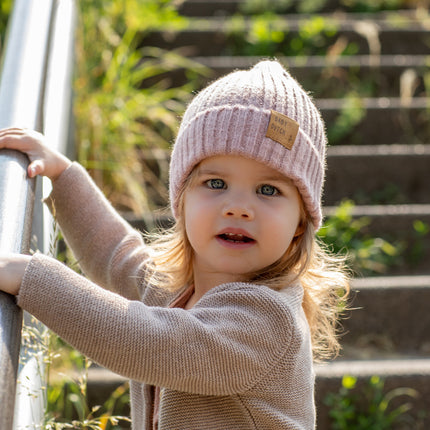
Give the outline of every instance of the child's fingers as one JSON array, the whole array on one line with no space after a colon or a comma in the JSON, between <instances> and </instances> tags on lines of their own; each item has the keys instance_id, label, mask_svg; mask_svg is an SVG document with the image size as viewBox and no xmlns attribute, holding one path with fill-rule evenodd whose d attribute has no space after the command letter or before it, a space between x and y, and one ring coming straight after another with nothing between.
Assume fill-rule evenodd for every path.
<instances>
[{"instance_id":1,"label":"child's fingers","mask_svg":"<svg viewBox=\"0 0 430 430\"><path fill-rule=\"evenodd\" d=\"M0 130L0 149L9 149L16 150L30 154L30 152L37 153L43 145L43 136L36 132L28 130L17 128L9 128L7 129Z\"/></svg>"},{"instance_id":2,"label":"child's fingers","mask_svg":"<svg viewBox=\"0 0 430 430\"><path fill-rule=\"evenodd\" d=\"M0 130L0 149L10 149L19 151L28 155L30 162L27 171L29 177L32 178L38 175L45 176L54 181L71 163L69 159L58 152L50 149L46 144L45 137L39 132L32 130L23 129L16 127Z\"/></svg>"},{"instance_id":3,"label":"child's fingers","mask_svg":"<svg viewBox=\"0 0 430 430\"><path fill-rule=\"evenodd\" d=\"M0 139L9 138L20 138L29 132L25 129L17 127L11 127L9 128L1 129L0 132Z\"/></svg>"},{"instance_id":4,"label":"child's fingers","mask_svg":"<svg viewBox=\"0 0 430 430\"><path fill-rule=\"evenodd\" d=\"M17 134L24 134L26 131L26 129L22 127L10 127L6 128L0 129L0 136L2 135L14 133Z\"/></svg>"},{"instance_id":5,"label":"child's fingers","mask_svg":"<svg viewBox=\"0 0 430 430\"><path fill-rule=\"evenodd\" d=\"M43 160L38 159L31 162L28 167L28 175L31 179L38 175L43 175L43 174L45 170L45 164Z\"/></svg>"}]
</instances>

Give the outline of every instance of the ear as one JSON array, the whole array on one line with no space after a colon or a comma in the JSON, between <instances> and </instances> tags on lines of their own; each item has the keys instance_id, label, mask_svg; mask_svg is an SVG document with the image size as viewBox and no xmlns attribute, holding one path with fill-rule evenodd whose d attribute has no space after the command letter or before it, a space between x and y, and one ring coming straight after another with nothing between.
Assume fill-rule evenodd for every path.
<instances>
[{"instance_id":1,"label":"ear","mask_svg":"<svg viewBox=\"0 0 430 430\"><path fill-rule=\"evenodd\" d=\"M303 221L300 221L299 225L298 226L294 235L294 238L296 238L304 234L305 230L305 225Z\"/></svg>"}]
</instances>

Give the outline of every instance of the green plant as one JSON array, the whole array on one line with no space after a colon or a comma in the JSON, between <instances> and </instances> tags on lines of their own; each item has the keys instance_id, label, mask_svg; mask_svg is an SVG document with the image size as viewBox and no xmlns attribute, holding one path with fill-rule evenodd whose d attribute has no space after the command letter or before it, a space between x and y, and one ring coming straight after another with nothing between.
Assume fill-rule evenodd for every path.
<instances>
[{"instance_id":1,"label":"green plant","mask_svg":"<svg viewBox=\"0 0 430 430\"><path fill-rule=\"evenodd\" d=\"M297 31L290 30L288 20L270 11L266 11L262 14L250 16L246 19L239 15L234 16L227 24L229 52L234 55L284 56L325 55L335 41L338 31L338 22L334 19L318 16L310 16L300 20ZM343 54L351 47L348 42L342 49Z\"/></svg>"},{"instance_id":2,"label":"green plant","mask_svg":"<svg viewBox=\"0 0 430 430\"><path fill-rule=\"evenodd\" d=\"M88 371L92 362L79 353L63 344L61 340L52 334L54 341L57 345L56 351L64 351L56 356L62 357L60 369L66 367L69 375L74 373L75 377L61 377L49 382L47 394L47 411L45 425L45 430L60 430L69 428L87 430L110 430L121 429L120 424L125 422L130 423L130 418L117 414L116 411L124 411L129 402L128 383L121 385L113 391L103 405L90 406L88 402Z\"/></svg>"},{"instance_id":3,"label":"green plant","mask_svg":"<svg viewBox=\"0 0 430 430\"><path fill-rule=\"evenodd\" d=\"M408 2L404 0L341 0L341 4L348 8L350 10L354 12L373 12L381 10L391 10L400 9L408 6Z\"/></svg>"},{"instance_id":4,"label":"green plant","mask_svg":"<svg viewBox=\"0 0 430 430\"><path fill-rule=\"evenodd\" d=\"M364 108L361 96L355 92L350 92L344 96L344 102L338 116L334 121L332 125L328 128L327 133L329 141L333 144L339 143L343 139L362 121L366 114L366 109Z\"/></svg>"},{"instance_id":5,"label":"green plant","mask_svg":"<svg viewBox=\"0 0 430 430\"><path fill-rule=\"evenodd\" d=\"M409 399L418 397L418 392L410 388L396 388L387 392L384 391L384 381L378 376L372 376L369 380L366 386L361 389L357 388L357 378L347 375L342 378L342 385L337 393L329 393L325 399L325 404L330 407L329 415L332 422L331 430L367 430L371 429L384 430L391 430L394 424L407 417L407 412L411 410L412 406ZM398 403L401 397L407 398L404 402ZM398 405L393 405L395 400Z\"/></svg>"},{"instance_id":6,"label":"green plant","mask_svg":"<svg viewBox=\"0 0 430 430\"><path fill-rule=\"evenodd\" d=\"M287 30L284 23L272 13L266 13L251 19L250 28L246 36L247 47L244 51L250 55L275 55L278 50L278 46L284 41Z\"/></svg>"},{"instance_id":7,"label":"green plant","mask_svg":"<svg viewBox=\"0 0 430 430\"><path fill-rule=\"evenodd\" d=\"M422 220L414 220L412 225L413 227L413 240L409 253L408 251L407 259L409 263L414 264L422 260L423 256L428 248L425 238L429 235L430 231L430 225Z\"/></svg>"},{"instance_id":8,"label":"green plant","mask_svg":"<svg viewBox=\"0 0 430 430\"><path fill-rule=\"evenodd\" d=\"M365 228L371 223L368 217L353 217L354 203L350 200L345 200L339 206L334 214L327 218L323 226L318 233L319 238L324 242L336 253L343 253L348 255L352 270L357 273L364 275L379 273L384 273L388 267L394 264L402 251L404 247L400 244L394 245L383 239L372 237L365 232Z\"/></svg>"},{"instance_id":9,"label":"green plant","mask_svg":"<svg viewBox=\"0 0 430 430\"><path fill-rule=\"evenodd\" d=\"M241 3L240 9L241 13L250 15L260 14L268 11L278 13L287 13L293 11L301 13L314 13L322 11L329 1L325 0L247 0ZM374 12L382 10L392 10L408 8L412 6L416 6L420 4L420 0L341 0L339 3L343 10L354 12Z\"/></svg>"},{"instance_id":10,"label":"green plant","mask_svg":"<svg viewBox=\"0 0 430 430\"><path fill-rule=\"evenodd\" d=\"M4 42L7 24L8 20L12 7L13 1L11 0L2 0L0 3L0 55L1 53Z\"/></svg>"},{"instance_id":11,"label":"green plant","mask_svg":"<svg viewBox=\"0 0 430 430\"><path fill-rule=\"evenodd\" d=\"M428 98L430 95L430 72L426 71L423 76L424 83L425 89L425 94ZM427 58L426 62L427 69L430 65L430 58Z\"/></svg>"},{"instance_id":12,"label":"green plant","mask_svg":"<svg viewBox=\"0 0 430 430\"><path fill-rule=\"evenodd\" d=\"M168 52L157 48L144 46L144 37L154 29L178 30L186 26L186 20L178 15L171 0L155 1L126 0L120 1L96 1L84 0L79 2L80 10L76 48L77 68L75 83L76 150L78 160L88 169L95 180L118 209L130 210L139 216L151 209L151 201L155 200L154 195L167 193L162 180L155 183L149 169L145 168L144 151L152 151L168 147L176 132L179 117L194 88L193 84L171 85L167 72L182 71L188 75L192 72L194 77L208 71L173 51Z\"/></svg>"},{"instance_id":13,"label":"green plant","mask_svg":"<svg viewBox=\"0 0 430 430\"><path fill-rule=\"evenodd\" d=\"M128 417L122 415L124 411L128 412L129 395L128 382L116 388L102 405L90 406L87 393L88 372L91 362L65 343L54 333L38 322L34 317L23 326L22 337L22 347L20 357L20 366L28 365L31 370L25 372L24 376L20 374L21 379L19 387L21 396L31 396L34 419L40 418L39 422L26 423L36 428L46 430L80 429L85 430L121 430L119 424L131 421ZM39 414L38 408L45 408L45 413ZM40 387L35 383L35 379L40 378Z\"/></svg>"},{"instance_id":14,"label":"green plant","mask_svg":"<svg viewBox=\"0 0 430 430\"><path fill-rule=\"evenodd\" d=\"M247 0L240 5L240 12L247 15L254 15L263 14L267 12L272 12L280 14L296 11L300 13L313 13L321 11L329 0L303 0L299 1L293 0Z\"/></svg>"},{"instance_id":15,"label":"green plant","mask_svg":"<svg viewBox=\"0 0 430 430\"><path fill-rule=\"evenodd\" d=\"M286 12L293 4L295 0L247 0L241 4L239 9L242 14L249 15L255 15L267 13L267 12L282 13Z\"/></svg>"}]
</instances>

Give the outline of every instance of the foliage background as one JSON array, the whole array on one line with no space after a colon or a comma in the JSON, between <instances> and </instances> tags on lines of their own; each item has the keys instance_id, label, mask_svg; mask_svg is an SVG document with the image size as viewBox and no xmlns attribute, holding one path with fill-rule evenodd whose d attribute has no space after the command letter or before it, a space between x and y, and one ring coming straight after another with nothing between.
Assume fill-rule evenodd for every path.
<instances>
[{"instance_id":1,"label":"foliage background","mask_svg":"<svg viewBox=\"0 0 430 430\"><path fill-rule=\"evenodd\" d=\"M199 84L199 79L211 75L208 70L183 56L181 51L166 51L145 45L144 38L153 30L176 31L188 26L187 19L177 14L178 2L170 0L81 0L77 4L80 11L76 36L76 70L74 82L74 105L76 158L88 169L96 182L118 209L141 216L163 205L167 199L167 161L164 155L174 139L182 112ZM57 375L79 373L77 378L65 381L64 377L51 377L47 398L50 408L46 428L115 428L115 404L125 405L128 393L123 388L114 394L105 406L95 410L88 406L86 387L86 372L90 363L55 337L49 338L51 367ZM230 23L230 53L238 55L278 55L284 41L281 22L276 16L292 6L293 0L250 0L244 3L242 10ZM358 269L365 273L382 273L398 256L400 249L379 238L363 237L360 233L367 220L353 220L351 214L352 202L345 202L321 231L321 236L338 251L348 250ZM336 35L337 29L335 24L314 14L303 25L299 36L282 55L327 55L337 49L341 55L353 55L356 49L353 44L325 46L325 42ZM330 140L340 140L361 117L360 96L372 90L371 84L361 83L360 92L351 92L347 96L352 109L346 109L339 121L338 127L330 130ZM340 4L349 11L364 12L384 9L393 10L420 2L411 0L340 0ZM4 31L13 0L0 0L0 52L4 42ZM326 0L305 0L297 3L299 12L314 13L325 7ZM183 85L173 85L166 72L183 72L187 79ZM245 15L252 18L250 28L245 32L243 22Z\"/></svg>"}]
</instances>

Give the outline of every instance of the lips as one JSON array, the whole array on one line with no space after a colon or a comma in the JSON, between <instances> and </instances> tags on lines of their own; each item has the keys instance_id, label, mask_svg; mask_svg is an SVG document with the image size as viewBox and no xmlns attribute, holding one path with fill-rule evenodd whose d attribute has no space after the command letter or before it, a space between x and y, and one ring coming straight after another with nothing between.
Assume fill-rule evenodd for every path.
<instances>
[{"instance_id":1,"label":"lips","mask_svg":"<svg viewBox=\"0 0 430 430\"><path fill-rule=\"evenodd\" d=\"M224 231L217 235L217 238L221 239L223 241L234 244L249 244L255 242L255 239L252 238L251 235L244 231L233 230L231 231Z\"/></svg>"}]
</instances>

